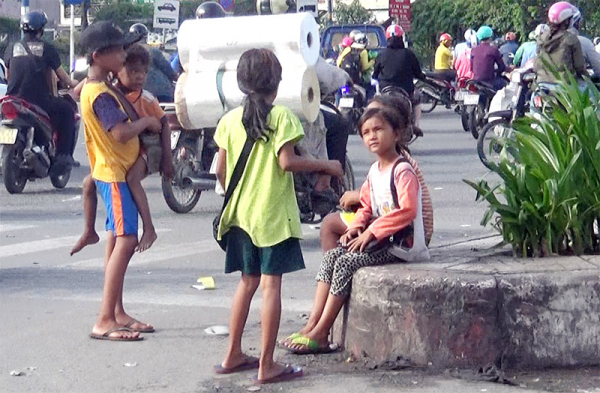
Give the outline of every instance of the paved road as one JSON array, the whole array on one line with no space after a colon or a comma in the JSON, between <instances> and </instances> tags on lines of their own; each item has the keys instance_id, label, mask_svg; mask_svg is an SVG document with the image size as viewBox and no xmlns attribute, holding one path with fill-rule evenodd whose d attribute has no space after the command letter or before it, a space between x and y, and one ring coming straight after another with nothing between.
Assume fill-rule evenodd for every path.
<instances>
[{"instance_id":1,"label":"paved road","mask_svg":"<svg viewBox=\"0 0 600 393\"><path fill-rule=\"evenodd\" d=\"M211 237L211 222L223 201L212 192L203 193L197 208L187 215L177 215L169 210L162 197L158 176L144 182L160 238L152 249L134 257L126 278L125 299L132 314L157 326L158 332L141 343L106 343L87 339L101 299L103 242L69 258L68 251L79 235L82 225L80 185L89 168L85 165L75 171L66 190L54 190L48 180L29 183L22 195L9 195L2 187L0 197L0 392L74 392L161 391L177 392L200 391L243 391L250 383L247 375L215 379L210 366L219 362L227 340L208 336L202 330L214 324L227 324L229 303L239 276L222 274L224 256ZM413 153L420 163L433 197L435 213L435 233L432 247L478 238L493 232L478 225L485 207L474 202L475 192L462 182L463 178L475 179L487 174L476 155L475 140L461 129L458 116L443 108L423 118L424 137L412 146ZM397 391L399 386L417 392L451 391L474 392L506 392L514 389L499 385L475 383L413 371L386 373L357 371L347 374L357 366L338 361L340 355L297 358L279 352L280 359L305 365L311 376L288 387L294 391ZM282 335L297 329L310 309L314 280L321 258L317 230L304 225L305 239L302 244L308 269L284 277ZM358 182L362 182L373 159L356 136L352 136L348 148ZM248 321L246 346L256 354L259 340L259 313L254 311ZM213 276L218 284L215 291L201 291L191 288L199 276ZM75 157L85 164L84 148L80 142ZM22 370L27 375L20 377L9 376L12 370ZM100 209L97 228L101 229L105 213ZM259 295L252 307L257 311L261 305Z\"/></svg>"}]
</instances>

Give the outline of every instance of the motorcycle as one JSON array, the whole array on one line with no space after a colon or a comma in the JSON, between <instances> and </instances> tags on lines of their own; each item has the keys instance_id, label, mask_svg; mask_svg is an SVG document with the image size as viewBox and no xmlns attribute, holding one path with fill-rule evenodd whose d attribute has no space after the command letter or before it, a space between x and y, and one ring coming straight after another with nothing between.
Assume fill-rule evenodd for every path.
<instances>
[{"instance_id":1,"label":"motorcycle","mask_svg":"<svg viewBox=\"0 0 600 393\"><path fill-rule=\"evenodd\" d=\"M497 92L489 83L472 80L467 81L469 93L465 94L464 101L465 110L468 118L468 128L474 138L478 139L479 135L479 131L487 122L486 114L488 113L489 107L492 99Z\"/></svg>"},{"instance_id":2,"label":"motorcycle","mask_svg":"<svg viewBox=\"0 0 600 393\"><path fill-rule=\"evenodd\" d=\"M2 148L1 160L2 164L3 181L7 191L12 194L17 194L22 192L28 180L32 181L49 176L53 187L60 189L65 188L71 176L71 167L61 168L53 166L57 155L56 151L57 131L53 129L49 117L45 111L39 107L19 98L12 96L4 96L0 101L0 144ZM69 95L62 92L61 97L69 101L76 109L77 105ZM80 116L75 110L75 122L76 130L79 130Z\"/></svg>"},{"instance_id":3,"label":"motorcycle","mask_svg":"<svg viewBox=\"0 0 600 393\"><path fill-rule=\"evenodd\" d=\"M500 154L504 148L504 140L513 136L512 125L514 121L525 116L529 111L529 97L531 94L532 85L535 79L535 73L529 69L524 70L516 70L511 75L511 83L495 95L490 106L490 112L487 116L489 122L484 126L479 134L477 145L478 155L481 161L487 168L492 169L497 163Z\"/></svg>"},{"instance_id":4,"label":"motorcycle","mask_svg":"<svg viewBox=\"0 0 600 393\"><path fill-rule=\"evenodd\" d=\"M176 213L187 213L195 207L199 200L202 191L214 190L217 186L217 180L214 171L216 165L218 148L213 140L214 129L187 130L182 128L176 116L174 104L160 103L165 112L171 128L171 146L175 171L172 179L162 179L162 186L163 195L168 206ZM345 176L338 178L332 178L332 186L335 196L334 200L330 200L319 197L314 194L314 174L295 174L294 179L297 199L302 222L314 222L317 216L323 217L335 209L339 199L345 191L354 189L355 185L354 171L347 156L345 156ZM333 105L325 102L321 104L342 116Z\"/></svg>"},{"instance_id":5,"label":"motorcycle","mask_svg":"<svg viewBox=\"0 0 600 393\"><path fill-rule=\"evenodd\" d=\"M454 99L456 88L453 84L446 80L441 78L436 74L432 72L425 72L425 79L415 80L415 86L419 91L421 99L421 111L424 113L431 113L437 106L440 102L449 108L456 103Z\"/></svg>"},{"instance_id":6,"label":"motorcycle","mask_svg":"<svg viewBox=\"0 0 600 393\"><path fill-rule=\"evenodd\" d=\"M364 112L366 106L367 100L366 90L360 86L355 84L353 85L348 85L341 88L339 92L340 96L338 104L338 109L344 119L348 122L353 125L352 132L354 134L359 133L356 127L360 118Z\"/></svg>"}]
</instances>

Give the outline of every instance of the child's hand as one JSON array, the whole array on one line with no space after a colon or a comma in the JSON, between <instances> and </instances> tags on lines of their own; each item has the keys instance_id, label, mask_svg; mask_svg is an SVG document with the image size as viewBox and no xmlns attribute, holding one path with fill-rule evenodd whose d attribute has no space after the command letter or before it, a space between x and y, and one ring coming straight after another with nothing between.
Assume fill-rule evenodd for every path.
<instances>
[{"instance_id":1,"label":"child's hand","mask_svg":"<svg viewBox=\"0 0 600 393\"><path fill-rule=\"evenodd\" d=\"M150 131L154 133L160 133L162 129L162 124L156 117L152 117L148 116L150 117L146 117L147 121L147 126L146 128Z\"/></svg>"},{"instance_id":2,"label":"child's hand","mask_svg":"<svg viewBox=\"0 0 600 393\"><path fill-rule=\"evenodd\" d=\"M342 209L347 210L351 210L352 206L356 205L360 203L360 195L359 191L346 191L340 199L340 205Z\"/></svg>"},{"instance_id":3,"label":"child's hand","mask_svg":"<svg viewBox=\"0 0 600 393\"><path fill-rule=\"evenodd\" d=\"M370 242L376 238L374 236L369 229L366 229L361 235L354 239L349 242L348 247L349 252L360 252L362 253Z\"/></svg>"},{"instance_id":4,"label":"child's hand","mask_svg":"<svg viewBox=\"0 0 600 393\"><path fill-rule=\"evenodd\" d=\"M328 160L327 166L325 170L325 173L327 173L332 176L343 176L344 174L341 163L337 160Z\"/></svg>"},{"instance_id":5,"label":"child's hand","mask_svg":"<svg viewBox=\"0 0 600 393\"><path fill-rule=\"evenodd\" d=\"M355 238L361 234L362 233L362 229L358 228L351 228L340 238L340 242L343 247L347 247L351 240Z\"/></svg>"}]
</instances>

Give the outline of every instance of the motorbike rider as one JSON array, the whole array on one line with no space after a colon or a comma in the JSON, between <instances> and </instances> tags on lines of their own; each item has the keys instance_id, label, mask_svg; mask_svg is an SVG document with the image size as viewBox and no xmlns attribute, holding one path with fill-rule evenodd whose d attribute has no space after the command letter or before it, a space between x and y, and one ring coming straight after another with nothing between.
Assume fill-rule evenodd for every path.
<instances>
[{"instance_id":1,"label":"motorbike rider","mask_svg":"<svg viewBox=\"0 0 600 393\"><path fill-rule=\"evenodd\" d=\"M517 35L513 32L506 32L504 39L505 43L498 48L502 56L504 63L508 66L513 64L513 59L515 54L519 47L519 45L517 42Z\"/></svg>"},{"instance_id":2,"label":"motorbike rider","mask_svg":"<svg viewBox=\"0 0 600 393\"><path fill-rule=\"evenodd\" d=\"M579 31L583 17L581 11L577 7L573 6L574 14L571 20L571 24L569 31L577 36L580 42L582 49L588 68L591 68L595 75L600 75L600 54L596 52L594 43L590 39L586 37L581 35Z\"/></svg>"},{"instance_id":3,"label":"motorbike rider","mask_svg":"<svg viewBox=\"0 0 600 393\"><path fill-rule=\"evenodd\" d=\"M568 71L578 76L582 76L587 74L585 59L580 42L576 35L569 31L575 11L574 7L568 2L562 1L552 5L548 12L548 20L550 29L541 36L538 41L538 55L534 64L534 69L537 75L537 81L540 83L553 84L558 83L552 70L546 69L545 62L552 64L559 71Z\"/></svg>"},{"instance_id":4,"label":"motorbike rider","mask_svg":"<svg viewBox=\"0 0 600 393\"><path fill-rule=\"evenodd\" d=\"M455 59L454 66L457 72L457 80L468 80L473 79L472 63L472 57L471 55L472 49L476 47L478 42L477 40L476 33L469 36L470 40L466 43L467 47L458 58Z\"/></svg>"},{"instance_id":5,"label":"motorbike rider","mask_svg":"<svg viewBox=\"0 0 600 393\"><path fill-rule=\"evenodd\" d=\"M367 50L368 40L365 34L361 32L355 34L353 42L349 48L344 49L338 58L337 62L338 66L348 73L355 84L361 85L365 85L364 77L373 67L375 60L369 60L369 55Z\"/></svg>"},{"instance_id":6,"label":"motorbike rider","mask_svg":"<svg viewBox=\"0 0 600 393\"><path fill-rule=\"evenodd\" d=\"M130 27L129 32L140 36L140 43L146 47L150 53L151 59L151 63L148 69L147 81L144 89L150 92L157 98L159 102L173 102L175 88L173 82L176 82L178 75L172 68L169 62L164 56L162 51L156 48L151 47L147 45L147 38L149 33L147 27L141 23L135 23Z\"/></svg>"},{"instance_id":7,"label":"motorbike rider","mask_svg":"<svg viewBox=\"0 0 600 393\"><path fill-rule=\"evenodd\" d=\"M451 82L456 79L456 71L452 69L453 61L453 55L451 50L453 39L448 33L444 33L440 35L439 42L439 46L436 51L435 56L435 73L441 78Z\"/></svg>"},{"instance_id":8,"label":"motorbike rider","mask_svg":"<svg viewBox=\"0 0 600 393\"><path fill-rule=\"evenodd\" d=\"M75 127L75 116L72 108L67 101L52 94L54 77L54 72L62 83L71 88L77 86L77 81L73 81L61 66L61 61L58 53L54 46L41 40L47 20L47 16L43 11L35 10L26 14L21 21L21 28L24 34L23 40L12 44L7 48L5 56L8 84L7 94L21 98L44 109L49 116L54 129L58 131L57 152L53 170L61 171L74 163L72 155L74 149Z\"/></svg>"},{"instance_id":9,"label":"motorbike rider","mask_svg":"<svg viewBox=\"0 0 600 393\"><path fill-rule=\"evenodd\" d=\"M491 42L493 37L493 30L488 26L485 25L480 27L477 33L477 37L480 43L477 47L473 48L471 52L472 60L473 80L481 82L486 82L492 85L495 90L500 90L505 86L506 82L501 76L507 68L497 47L493 46Z\"/></svg>"},{"instance_id":10,"label":"motorbike rider","mask_svg":"<svg viewBox=\"0 0 600 393\"><path fill-rule=\"evenodd\" d=\"M529 41L521 45L517 51L513 60L513 64L518 67L521 68L525 67L530 61L536 57L537 53L537 40L543 33L549 29L548 25L544 24L539 24L534 31L530 32L528 37Z\"/></svg>"},{"instance_id":11,"label":"motorbike rider","mask_svg":"<svg viewBox=\"0 0 600 393\"><path fill-rule=\"evenodd\" d=\"M453 58L455 62L464 52L471 48L473 39L476 41L476 32L470 28L466 30L464 35L465 41L460 43L455 46L453 54Z\"/></svg>"},{"instance_id":12,"label":"motorbike rider","mask_svg":"<svg viewBox=\"0 0 600 393\"><path fill-rule=\"evenodd\" d=\"M403 89L409 96L412 102L415 119L415 124L419 124L421 114L419 94L415 94L414 79L424 79L425 77L421 69L418 59L411 50L406 48L403 40L404 32L401 26L397 25L391 25L386 29L387 47L380 53L376 59L372 79L378 81L381 89L387 86L395 86Z\"/></svg>"}]
</instances>

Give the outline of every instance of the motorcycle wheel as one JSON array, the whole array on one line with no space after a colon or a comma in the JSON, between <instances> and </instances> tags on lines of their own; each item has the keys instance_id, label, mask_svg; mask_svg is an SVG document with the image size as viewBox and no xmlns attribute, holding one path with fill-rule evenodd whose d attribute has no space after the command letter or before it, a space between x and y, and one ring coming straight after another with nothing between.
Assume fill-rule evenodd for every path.
<instances>
[{"instance_id":1,"label":"motorcycle wheel","mask_svg":"<svg viewBox=\"0 0 600 393\"><path fill-rule=\"evenodd\" d=\"M436 107L438 103L438 100L432 97L426 93L424 92L427 90L425 87L421 87L420 90L421 99L420 100L420 104L422 113L431 113Z\"/></svg>"},{"instance_id":2,"label":"motorcycle wheel","mask_svg":"<svg viewBox=\"0 0 600 393\"><path fill-rule=\"evenodd\" d=\"M462 104L460 109L461 123L464 131L467 132L469 132L469 117L465 106L463 105Z\"/></svg>"},{"instance_id":3,"label":"motorcycle wheel","mask_svg":"<svg viewBox=\"0 0 600 393\"><path fill-rule=\"evenodd\" d=\"M50 174L49 176L52 184L55 188L60 189L61 189L65 188L67 184L70 179L70 177L72 169L70 167L69 169L58 175L54 174Z\"/></svg>"},{"instance_id":4,"label":"motorcycle wheel","mask_svg":"<svg viewBox=\"0 0 600 393\"><path fill-rule=\"evenodd\" d=\"M24 189L27 182L27 174L20 169L20 165L23 161L23 153L24 147L22 141L18 141L12 145L4 145L2 153L2 164L3 182L7 191L11 194L20 194Z\"/></svg>"},{"instance_id":5,"label":"motorcycle wheel","mask_svg":"<svg viewBox=\"0 0 600 393\"><path fill-rule=\"evenodd\" d=\"M468 129L471 133L474 138L478 140L479 134L478 126L479 122L479 113L478 106L470 106L467 110L468 122Z\"/></svg>"},{"instance_id":6,"label":"motorcycle wheel","mask_svg":"<svg viewBox=\"0 0 600 393\"><path fill-rule=\"evenodd\" d=\"M497 119L488 123L484 126L479 134L477 145L477 149L478 155L481 161L488 169L492 170L498 166L500 153L501 153L504 147L503 140L512 135L511 127L509 121L505 119Z\"/></svg>"},{"instance_id":7,"label":"motorcycle wheel","mask_svg":"<svg viewBox=\"0 0 600 393\"><path fill-rule=\"evenodd\" d=\"M177 213L182 214L190 212L197 204L201 194L201 190L190 187L184 187L180 184L178 184L177 179L182 179L182 173L187 167L192 166L196 155L195 149L189 144L185 144L176 148L173 153L173 163L175 168L173 180L162 178L162 190L165 201L171 210ZM179 161L177 157L181 157L180 150L185 149L186 153L185 161Z\"/></svg>"}]
</instances>

